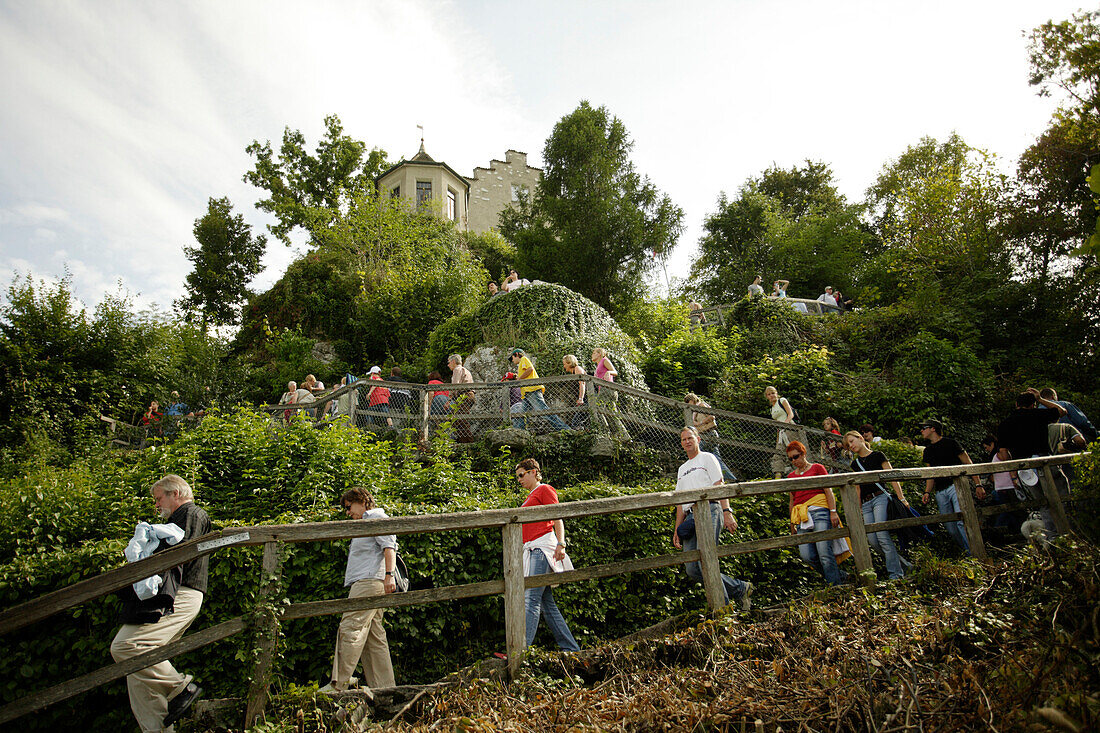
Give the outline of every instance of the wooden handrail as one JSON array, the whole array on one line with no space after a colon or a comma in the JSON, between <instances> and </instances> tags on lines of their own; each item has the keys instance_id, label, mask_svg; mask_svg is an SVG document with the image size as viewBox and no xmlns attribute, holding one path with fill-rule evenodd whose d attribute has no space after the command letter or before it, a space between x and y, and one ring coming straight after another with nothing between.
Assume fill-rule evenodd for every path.
<instances>
[{"instance_id":1,"label":"wooden handrail","mask_svg":"<svg viewBox=\"0 0 1100 733\"><path fill-rule=\"evenodd\" d=\"M504 536L504 579L376 597L300 602L286 607L283 620L313 617L369 608L389 608L504 593L509 669L517 672L523 653L523 591L527 588L599 578L698 561L701 565L709 606L714 611L724 602L717 562L720 558L843 537L851 542L857 569L864 575L871 569L866 533L961 519L965 523L973 554L982 559L984 552L978 518L993 511L977 511L967 491L959 491L961 512L903 519L864 525L859 507L859 484L941 478L961 479L978 475L1035 468L1043 470L1043 492L1057 527L1065 532L1066 520L1049 467L1070 463L1079 453L999 462L934 468L913 468L725 484L691 490L594 499L531 507L504 508L484 511L329 522L227 528L0 612L0 633L8 633L149 576L227 546L265 545L264 565L265 579L278 571L278 543L320 541L392 534L431 533L467 529L500 528ZM692 502L703 530L710 518L707 508L712 501L827 487L840 487L847 527L799 535L784 535L717 547L711 531L700 531L698 550L605 564L562 573L524 577L518 557L521 525L525 523L645 510ZM243 631L248 627L240 616L140 656L31 694L0 709L0 724L94 688L134 671ZM256 717L266 701L266 686L261 684L249 693L249 717ZM270 649L262 655L260 665L271 665ZM262 623L277 626L280 620L269 615Z\"/></svg>"}]
</instances>

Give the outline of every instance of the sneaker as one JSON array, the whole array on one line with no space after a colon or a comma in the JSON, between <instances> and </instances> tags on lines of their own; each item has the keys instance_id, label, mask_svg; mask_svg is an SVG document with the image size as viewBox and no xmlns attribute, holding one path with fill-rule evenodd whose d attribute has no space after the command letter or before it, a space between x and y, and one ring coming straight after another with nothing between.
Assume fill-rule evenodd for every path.
<instances>
[{"instance_id":1,"label":"sneaker","mask_svg":"<svg viewBox=\"0 0 1100 733\"><path fill-rule=\"evenodd\" d=\"M201 687L192 682L187 685L187 687L168 702L168 710L162 724L164 728L169 728L184 715L193 703L201 696L203 691Z\"/></svg>"},{"instance_id":2,"label":"sneaker","mask_svg":"<svg viewBox=\"0 0 1100 733\"><path fill-rule=\"evenodd\" d=\"M747 612L751 610L752 603L751 598L754 589L754 585L750 582L746 582L746 587L740 600L741 605L741 609L743 612Z\"/></svg>"}]
</instances>

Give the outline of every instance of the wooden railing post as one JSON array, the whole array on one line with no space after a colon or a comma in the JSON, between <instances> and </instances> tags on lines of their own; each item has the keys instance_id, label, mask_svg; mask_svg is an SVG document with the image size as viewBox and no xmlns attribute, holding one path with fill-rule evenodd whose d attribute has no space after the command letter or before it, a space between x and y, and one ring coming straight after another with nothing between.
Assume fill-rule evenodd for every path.
<instances>
[{"instance_id":1,"label":"wooden railing post","mask_svg":"<svg viewBox=\"0 0 1100 733\"><path fill-rule=\"evenodd\" d=\"M966 532L971 556L983 560L988 559L980 526L980 518L977 513L970 487L970 480L966 477L958 477L954 482L958 501L963 517L963 521Z\"/></svg>"},{"instance_id":2,"label":"wooden railing post","mask_svg":"<svg viewBox=\"0 0 1100 733\"><path fill-rule=\"evenodd\" d=\"M689 406L686 402L685 405L682 409L683 413L684 421L683 426L693 426L693 411L690 405Z\"/></svg>"},{"instance_id":3,"label":"wooden railing post","mask_svg":"<svg viewBox=\"0 0 1100 733\"><path fill-rule=\"evenodd\" d=\"M430 408L433 397L431 389L425 389L422 394L422 398L420 408L420 416L419 439L422 442L427 442L429 431L429 422Z\"/></svg>"},{"instance_id":4,"label":"wooden railing post","mask_svg":"<svg viewBox=\"0 0 1100 733\"><path fill-rule=\"evenodd\" d=\"M858 485L853 483L846 483L841 488L841 495L844 511L844 517L849 533L849 542L861 584L868 585L873 585L876 579L873 568L860 499L860 490Z\"/></svg>"},{"instance_id":5,"label":"wooden railing post","mask_svg":"<svg viewBox=\"0 0 1100 733\"><path fill-rule=\"evenodd\" d=\"M266 708L274 654L279 630L279 613L276 609L277 599L281 586L281 559L280 542L265 542L262 563L262 575L257 608L254 617L255 642L254 646L256 657L248 694L245 719L245 728L251 727Z\"/></svg>"},{"instance_id":6,"label":"wooden railing post","mask_svg":"<svg viewBox=\"0 0 1100 733\"><path fill-rule=\"evenodd\" d=\"M501 392L502 418L502 424L507 427L511 427L511 415L510 411L511 405L511 385L506 383Z\"/></svg>"},{"instance_id":7,"label":"wooden railing post","mask_svg":"<svg viewBox=\"0 0 1100 733\"><path fill-rule=\"evenodd\" d=\"M1049 465L1044 465L1041 470L1040 479L1041 486L1048 504L1052 520L1058 533L1063 534L1070 532L1070 527L1052 471Z\"/></svg>"},{"instance_id":8,"label":"wooden railing post","mask_svg":"<svg viewBox=\"0 0 1100 733\"><path fill-rule=\"evenodd\" d=\"M727 603L726 595L721 576L719 560L717 554L717 545L714 538L714 529L709 500L701 500L694 504L693 511L695 522L697 548L700 552L700 567L706 594L708 608L713 612L723 608Z\"/></svg>"},{"instance_id":9,"label":"wooden railing post","mask_svg":"<svg viewBox=\"0 0 1100 733\"><path fill-rule=\"evenodd\" d=\"M504 597L506 646L509 676L515 677L520 669L526 644L525 590L524 586L522 525L513 522L503 526L503 569L505 589Z\"/></svg>"},{"instance_id":10,"label":"wooden railing post","mask_svg":"<svg viewBox=\"0 0 1100 733\"><path fill-rule=\"evenodd\" d=\"M597 395L592 377L586 374L579 378L584 381L586 388L585 392L590 419L590 430L596 433L600 432L600 423L598 416L596 405L596 401Z\"/></svg>"}]
</instances>

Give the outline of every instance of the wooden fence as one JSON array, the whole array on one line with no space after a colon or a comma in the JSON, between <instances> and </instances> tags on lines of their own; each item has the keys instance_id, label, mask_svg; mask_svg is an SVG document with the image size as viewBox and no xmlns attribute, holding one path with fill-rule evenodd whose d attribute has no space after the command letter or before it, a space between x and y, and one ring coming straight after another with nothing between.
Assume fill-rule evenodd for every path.
<instances>
[{"instance_id":1,"label":"wooden fence","mask_svg":"<svg viewBox=\"0 0 1100 733\"><path fill-rule=\"evenodd\" d=\"M1048 507L1058 532L1070 529L1051 468L1071 462L1073 454L1002 462L939 468L917 468L726 484L680 492L663 492L571 502L547 506L332 522L236 527L212 533L0 612L0 634L8 634L180 564L228 547L264 545L260 608L268 611L226 620L157 649L33 693L0 708L0 725L95 688L151 665L246 631L255 634L256 661L247 700L246 726L255 721L266 705L278 628L281 621L321 616L372 608L392 608L491 595L503 595L509 673L515 674L521 665L525 643L525 589L594 579L699 561L709 610L716 611L726 602L718 565L721 558L843 537L848 538L862 583L874 583L867 533L961 519L974 557L986 559L980 518L1006 510L1004 506L976 508L966 481L973 476L1031 468L1040 470L1042 498L1009 509ZM283 605L281 616L270 610L277 606L270 597L278 586L280 545L392 534L436 533L497 527L503 534L502 578L495 580L367 598L320 600ZM555 519L570 519L624 512L663 509L682 503L694 503L699 549L599 565L566 572L523 577L522 524ZM708 502L826 487L839 488L846 526L821 532L773 537L721 546L714 543ZM865 525L859 499L859 483L923 480L948 476L956 482L961 512L909 518Z\"/></svg>"}]
</instances>

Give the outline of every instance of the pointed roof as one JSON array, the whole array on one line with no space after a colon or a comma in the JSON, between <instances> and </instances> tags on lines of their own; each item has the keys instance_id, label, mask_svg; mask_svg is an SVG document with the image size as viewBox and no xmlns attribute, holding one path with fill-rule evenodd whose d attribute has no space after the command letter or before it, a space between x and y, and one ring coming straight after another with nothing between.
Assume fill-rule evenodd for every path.
<instances>
[{"instance_id":1,"label":"pointed roof","mask_svg":"<svg viewBox=\"0 0 1100 733\"><path fill-rule=\"evenodd\" d=\"M413 164L418 165L440 167L446 169L469 190L469 179L458 173L445 162L435 160L426 152L422 138L418 153L412 159L404 159L392 166L375 177L376 184L392 172L403 166Z\"/></svg>"},{"instance_id":2,"label":"pointed roof","mask_svg":"<svg viewBox=\"0 0 1100 733\"><path fill-rule=\"evenodd\" d=\"M431 156L426 153L423 138L418 152L409 162L415 162L434 163L436 162Z\"/></svg>"}]
</instances>

